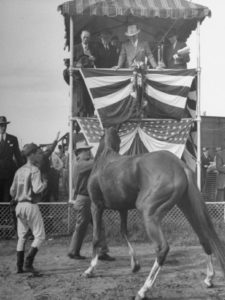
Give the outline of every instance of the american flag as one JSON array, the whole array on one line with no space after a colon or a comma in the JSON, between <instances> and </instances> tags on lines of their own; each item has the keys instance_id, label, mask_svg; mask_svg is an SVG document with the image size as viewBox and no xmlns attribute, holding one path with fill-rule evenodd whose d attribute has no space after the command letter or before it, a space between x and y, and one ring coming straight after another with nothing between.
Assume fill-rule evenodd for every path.
<instances>
[{"instance_id":1,"label":"american flag","mask_svg":"<svg viewBox=\"0 0 225 300\"><path fill-rule=\"evenodd\" d=\"M172 119L155 119L147 120L132 120L122 123L119 129L119 134L121 139L120 152L122 154L137 154L162 150L168 150L181 158L193 121L192 119L183 119L179 121ZM95 154L97 150L99 141L104 132L97 118L76 118L88 143L93 146L93 154Z\"/></svg>"}]
</instances>

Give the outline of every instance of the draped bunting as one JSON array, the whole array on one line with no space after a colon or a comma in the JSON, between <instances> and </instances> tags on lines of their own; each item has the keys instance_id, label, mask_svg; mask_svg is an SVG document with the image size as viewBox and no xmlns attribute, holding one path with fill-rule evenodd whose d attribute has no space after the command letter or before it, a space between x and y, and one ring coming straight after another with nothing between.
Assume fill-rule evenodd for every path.
<instances>
[{"instance_id":1,"label":"draped bunting","mask_svg":"<svg viewBox=\"0 0 225 300\"><path fill-rule=\"evenodd\" d=\"M94 106L102 124L106 127L126 121L132 118L142 117L149 118L171 118L180 119L187 116L186 105L189 92L192 82L196 75L196 70L192 69L188 70L165 70L161 71L155 70L137 70L134 72L131 70L120 70L116 71L112 70L92 69L81 69L80 71L88 90ZM140 74L143 88L143 99L138 97L133 84L134 77L137 71Z\"/></svg>"},{"instance_id":2,"label":"draped bunting","mask_svg":"<svg viewBox=\"0 0 225 300\"><path fill-rule=\"evenodd\" d=\"M183 119L179 121L170 119L145 120L131 120L122 124L119 129L119 134L121 139L120 154L137 154L162 150L167 150L173 153L180 158L181 158L193 121L192 119ZM96 153L99 141L104 132L97 118L77 118L77 121L88 143L93 146L93 155Z\"/></svg>"}]
</instances>

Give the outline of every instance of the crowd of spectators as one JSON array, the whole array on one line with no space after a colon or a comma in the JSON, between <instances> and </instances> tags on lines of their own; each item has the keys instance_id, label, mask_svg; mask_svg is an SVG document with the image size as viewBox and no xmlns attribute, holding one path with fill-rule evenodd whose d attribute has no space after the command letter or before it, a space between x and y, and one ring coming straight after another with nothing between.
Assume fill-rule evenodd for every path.
<instances>
[{"instance_id":1,"label":"crowd of spectators","mask_svg":"<svg viewBox=\"0 0 225 300\"><path fill-rule=\"evenodd\" d=\"M136 24L128 26L125 35L126 39L122 42L115 33L108 29L104 29L96 36L92 37L89 30L83 30L80 35L80 42L74 46L74 56L73 67L78 68L111 68L115 70L122 68L132 68L138 65L144 65L148 68L160 69L164 68L175 69L182 69L187 68L187 63L190 59L189 54L189 49L185 43L180 41L179 36L176 31L173 30L169 31L168 36L164 40L163 50L160 59L157 56L156 46L152 47L149 41L143 40L140 38L141 31ZM74 117L90 117L94 115L94 108L88 92L86 88L82 77L79 71L80 70L70 71L69 59L65 59L64 62L66 67L63 71L63 76L66 83L69 84L70 78L70 74L73 75L73 80L74 86L73 93L73 106L72 113Z\"/></svg>"}]
</instances>

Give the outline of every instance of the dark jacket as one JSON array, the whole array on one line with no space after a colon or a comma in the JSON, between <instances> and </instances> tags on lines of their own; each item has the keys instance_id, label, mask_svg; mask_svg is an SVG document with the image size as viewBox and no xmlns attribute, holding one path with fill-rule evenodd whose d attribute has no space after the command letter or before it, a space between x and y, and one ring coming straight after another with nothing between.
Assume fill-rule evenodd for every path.
<instances>
[{"instance_id":1,"label":"dark jacket","mask_svg":"<svg viewBox=\"0 0 225 300\"><path fill-rule=\"evenodd\" d=\"M217 180L216 185L217 189L224 189L225 187L225 150L223 150L218 152L217 151L216 158L216 168L218 172Z\"/></svg>"},{"instance_id":2,"label":"dark jacket","mask_svg":"<svg viewBox=\"0 0 225 300\"><path fill-rule=\"evenodd\" d=\"M116 48L110 44L109 45L107 50L102 43L99 43L97 49L98 51L96 55L96 62L95 64L97 68L112 68L112 67L117 65L118 61L118 56L116 50Z\"/></svg>"},{"instance_id":3,"label":"dark jacket","mask_svg":"<svg viewBox=\"0 0 225 300\"><path fill-rule=\"evenodd\" d=\"M18 143L17 137L14 136L6 133L6 137L5 141L1 142L0 145L0 179L9 179L13 177L16 170L18 167L22 166L23 162L21 154Z\"/></svg>"},{"instance_id":4,"label":"dark jacket","mask_svg":"<svg viewBox=\"0 0 225 300\"><path fill-rule=\"evenodd\" d=\"M74 194L74 198L75 200L77 195L88 196L87 184L88 182L89 176L91 172L94 162L94 160L93 159L85 160L80 160L82 159L75 161L73 168L73 176Z\"/></svg>"},{"instance_id":5,"label":"dark jacket","mask_svg":"<svg viewBox=\"0 0 225 300\"><path fill-rule=\"evenodd\" d=\"M169 43L167 45L165 48L165 63L167 68L172 69L186 69L187 67L187 62L191 61L190 60L189 54L183 55L185 56L180 56L178 60L176 61L174 60L173 55L177 53L177 51L186 47L187 45L186 43L179 41L178 40L174 49L173 46L173 45Z\"/></svg>"}]
</instances>

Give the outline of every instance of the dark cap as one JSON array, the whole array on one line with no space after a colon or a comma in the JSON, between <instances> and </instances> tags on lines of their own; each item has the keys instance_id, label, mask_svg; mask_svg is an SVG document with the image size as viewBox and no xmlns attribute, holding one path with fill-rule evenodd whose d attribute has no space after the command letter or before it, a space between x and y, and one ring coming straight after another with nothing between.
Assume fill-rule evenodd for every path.
<instances>
[{"instance_id":1,"label":"dark cap","mask_svg":"<svg viewBox=\"0 0 225 300\"><path fill-rule=\"evenodd\" d=\"M10 122L6 120L8 119L4 116L0 116L0 124L5 124L5 125L10 123Z\"/></svg>"},{"instance_id":2,"label":"dark cap","mask_svg":"<svg viewBox=\"0 0 225 300\"><path fill-rule=\"evenodd\" d=\"M36 144L32 143L24 145L22 152L27 158L30 154L31 154L36 152L39 148Z\"/></svg>"}]
</instances>

